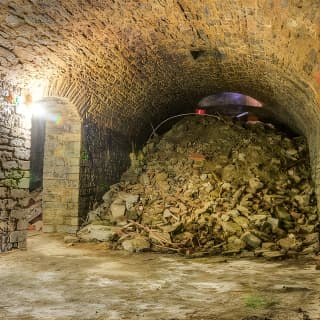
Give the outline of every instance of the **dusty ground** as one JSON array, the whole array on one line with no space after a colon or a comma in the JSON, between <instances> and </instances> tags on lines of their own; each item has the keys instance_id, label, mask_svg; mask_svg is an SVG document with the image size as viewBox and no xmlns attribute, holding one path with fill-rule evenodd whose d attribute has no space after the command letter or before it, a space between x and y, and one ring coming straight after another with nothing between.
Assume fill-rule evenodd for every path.
<instances>
[{"instance_id":1,"label":"dusty ground","mask_svg":"<svg viewBox=\"0 0 320 320\"><path fill-rule=\"evenodd\" d=\"M205 258L189 260L182 257L171 255L143 254L130 255L123 252L109 252L102 245L88 244L81 244L68 248L59 236L32 234L28 242L28 251L17 251L0 255L0 319L64 319L106 319L167 319L244 319L248 320L291 319L315 320L320 318L320 271L315 269L315 263L311 261L286 261L269 262L262 260L251 260L223 258Z\"/></svg>"}]
</instances>

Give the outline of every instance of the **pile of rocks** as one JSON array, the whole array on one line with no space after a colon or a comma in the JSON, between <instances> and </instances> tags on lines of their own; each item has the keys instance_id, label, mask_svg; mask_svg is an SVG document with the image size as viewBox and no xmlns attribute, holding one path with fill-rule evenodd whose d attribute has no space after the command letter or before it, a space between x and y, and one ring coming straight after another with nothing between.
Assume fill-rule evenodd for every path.
<instances>
[{"instance_id":1,"label":"pile of rocks","mask_svg":"<svg viewBox=\"0 0 320 320\"><path fill-rule=\"evenodd\" d=\"M161 138L153 137L140 152L131 155L131 167L124 173L120 182L112 186L103 198L103 203L88 214L88 224L78 232L78 237L83 240L108 241L113 248L121 248L133 252L148 250L166 252L176 252L195 256L209 254L253 254L268 257L280 257L285 255L310 254L319 252L319 221L313 187L311 183L308 153L305 140L301 137L290 137L271 126L259 122L251 125L247 125L220 118L199 116L185 118L177 124Z\"/></svg>"},{"instance_id":2,"label":"pile of rocks","mask_svg":"<svg viewBox=\"0 0 320 320\"><path fill-rule=\"evenodd\" d=\"M32 191L31 191L28 199L28 213L26 217L29 226L28 227L29 230L35 230L39 231L42 230L43 225L42 218L42 188L38 188Z\"/></svg>"}]
</instances>

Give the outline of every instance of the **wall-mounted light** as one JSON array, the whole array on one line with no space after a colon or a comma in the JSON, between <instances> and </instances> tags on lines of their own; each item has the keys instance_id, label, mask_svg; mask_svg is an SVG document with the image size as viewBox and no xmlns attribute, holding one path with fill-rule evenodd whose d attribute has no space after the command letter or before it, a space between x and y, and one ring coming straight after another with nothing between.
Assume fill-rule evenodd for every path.
<instances>
[{"instance_id":1,"label":"wall-mounted light","mask_svg":"<svg viewBox=\"0 0 320 320\"><path fill-rule=\"evenodd\" d=\"M30 105L30 110L33 116L38 118L42 118L45 117L46 113L46 112L44 108L42 103L40 102L35 102Z\"/></svg>"},{"instance_id":2,"label":"wall-mounted light","mask_svg":"<svg viewBox=\"0 0 320 320\"><path fill-rule=\"evenodd\" d=\"M40 102L43 98L44 93L47 86L47 81L42 79L43 80L34 80L30 81L29 85L23 89L19 88L19 87L12 83L8 83L4 81L0 81L0 101L4 102L0 106L7 108L14 108L17 113L22 115L27 118L31 118L31 116L40 117L45 117L46 113L44 108L41 102Z\"/></svg>"}]
</instances>

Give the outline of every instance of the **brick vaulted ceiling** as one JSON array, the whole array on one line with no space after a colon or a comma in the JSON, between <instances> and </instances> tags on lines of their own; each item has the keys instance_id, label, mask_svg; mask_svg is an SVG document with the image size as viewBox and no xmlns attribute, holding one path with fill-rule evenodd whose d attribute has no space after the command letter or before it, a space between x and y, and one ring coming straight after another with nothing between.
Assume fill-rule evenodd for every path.
<instances>
[{"instance_id":1,"label":"brick vaulted ceiling","mask_svg":"<svg viewBox=\"0 0 320 320\"><path fill-rule=\"evenodd\" d=\"M188 110L194 106L203 96L223 91L232 91L244 93L262 101L278 116L284 121L308 135L310 128L318 120L320 85L320 0L137 0L0 0L0 78L26 84L34 79L49 79L51 95L67 96L76 103L82 116L90 117L110 128L116 128L133 135L168 115Z\"/></svg>"}]
</instances>

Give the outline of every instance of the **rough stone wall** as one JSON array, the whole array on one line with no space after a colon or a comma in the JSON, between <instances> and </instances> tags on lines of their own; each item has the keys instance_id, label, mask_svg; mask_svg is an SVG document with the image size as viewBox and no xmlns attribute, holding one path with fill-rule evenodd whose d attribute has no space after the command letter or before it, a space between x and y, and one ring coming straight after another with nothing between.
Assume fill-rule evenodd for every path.
<instances>
[{"instance_id":1,"label":"rough stone wall","mask_svg":"<svg viewBox=\"0 0 320 320\"><path fill-rule=\"evenodd\" d=\"M0 252L16 248L26 248L26 232L28 224L26 218L30 198L29 195L29 183L30 131L31 121L30 116L19 113L16 105L6 101L0 96Z\"/></svg>"},{"instance_id":2,"label":"rough stone wall","mask_svg":"<svg viewBox=\"0 0 320 320\"><path fill-rule=\"evenodd\" d=\"M45 232L66 232L73 233L78 229L79 223L79 180L80 162L81 140L81 122L75 107L66 99L58 98L46 98L41 102L46 111L47 116L44 155L43 186L42 206L44 229Z\"/></svg>"}]
</instances>

